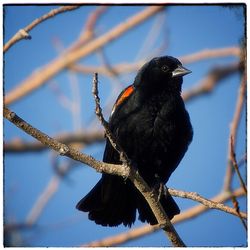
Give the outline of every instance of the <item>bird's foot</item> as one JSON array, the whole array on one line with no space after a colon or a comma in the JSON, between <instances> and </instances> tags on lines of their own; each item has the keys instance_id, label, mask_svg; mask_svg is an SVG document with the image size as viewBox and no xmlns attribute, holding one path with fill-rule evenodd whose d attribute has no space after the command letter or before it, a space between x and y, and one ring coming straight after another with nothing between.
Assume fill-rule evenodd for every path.
<instances>
[{"instance_id":1,"label":"bird's foot","mask_svg":"<svg viewBox=\"0 0 250 250\"><path fill-rule=\"evenodd\" d=\"M156 192L158 195L158 201L160 200L162 196L167 196L168 194L167 188L166 187L162 181L161 181L160 177L156 174L155 175L156 179L156 183L153 188Z\"/></svg>"},{"instance_id":2,"label":"bird's foot","mask_svg":"<svg viewBox=\"0 0 250 250\"><path fill-rule=\"evenodd\" d=\"M124 176L123 177L125 184L126 182L129 178L135 171L138 171L137 167L136 162L133 161L129 159L129 161L126 161L122 162L122 165L125 167L127 171L126 170L127 174Z\"/></svg>"}]
</instances>

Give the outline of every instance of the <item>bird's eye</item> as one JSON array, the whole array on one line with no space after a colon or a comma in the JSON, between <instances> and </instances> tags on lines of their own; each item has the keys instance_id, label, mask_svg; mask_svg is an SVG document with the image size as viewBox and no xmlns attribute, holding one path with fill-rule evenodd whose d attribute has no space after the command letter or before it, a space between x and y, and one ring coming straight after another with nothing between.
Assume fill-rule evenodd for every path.
<instances>
[{"instance_id":1,"label":"bird's eye","mask_svg":"<svg viewBox=\"0 0 250 250\"><path fill-rule=\"evenodd\" d=\"M170 68L166 65L163 65L161 68L161 69L163 72L167 72L169 69Z\"/></svg>"}]
</instances>

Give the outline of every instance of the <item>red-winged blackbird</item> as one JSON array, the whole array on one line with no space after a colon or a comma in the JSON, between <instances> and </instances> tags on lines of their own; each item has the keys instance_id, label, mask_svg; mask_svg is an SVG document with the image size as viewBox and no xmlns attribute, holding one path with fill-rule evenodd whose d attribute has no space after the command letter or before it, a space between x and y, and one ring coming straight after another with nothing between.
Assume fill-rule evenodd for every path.
<instances>
[{"instance_id":1,"label":"red-winged blackbird","mask_svg":"<svg viewBox=\"0 0 250 250\"><path fill-rule=\"evenodd\" d=\"M151 188L156 187L160 183L166 183L172 173L176 168L187 150L188 146L192 140L193 133L191 123L183 101L181 97L182 76L191 72L182 66L181 62L173 57L166 56L155 58L148 62L140 69L134 81L134 83L121 92L113 108L109 122L109 127L116 139L128 156L132 163L136 165L140 174ZM88 217L96 223L105 226L116 226L122 223L126 226L130 226L134 223L136 216L136 210L138 210L139 218L142 222L146 221L152 225L157 224L157 221L145 199L133 185L129 180L125 180L121 177L107 174L103 174L100 180L90 192L82 199L77 203L77 209L89 213ZM171 196L162 195L160 201L170 220L181 211ZM119 155L107 139L103 162L121 164Z\"/></svg>"}]
</instances>

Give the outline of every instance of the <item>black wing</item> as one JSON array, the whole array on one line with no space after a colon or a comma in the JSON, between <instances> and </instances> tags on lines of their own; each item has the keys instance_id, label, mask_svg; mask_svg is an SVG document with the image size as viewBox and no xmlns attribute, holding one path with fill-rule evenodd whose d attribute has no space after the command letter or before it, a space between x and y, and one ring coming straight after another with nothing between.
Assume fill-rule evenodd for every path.
<instances>
[{"instance_id":1,"label":"black wing","mask_svg":"<svg viewBox=\"0 0 250 250\"><path fill-rule=\"evenodd\" d=\"M118 153L113 147L110 142L108 138L107 137L106 144L106 145L103 157L103 162L109 163L113 163L118 164L120 163L120 159L118 158L120 158Z\"/></svg>"}]
</instances>

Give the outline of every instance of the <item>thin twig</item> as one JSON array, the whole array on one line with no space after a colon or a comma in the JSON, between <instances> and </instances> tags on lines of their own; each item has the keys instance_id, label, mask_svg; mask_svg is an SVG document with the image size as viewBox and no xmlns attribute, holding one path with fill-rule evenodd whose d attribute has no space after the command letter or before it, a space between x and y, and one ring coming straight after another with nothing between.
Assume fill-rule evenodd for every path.
<instances>
[{"instance_id":1,"label":"thin twig","mask_svg":"<svg viewBox=\"0 0 250 250\"><path fill-rule=\"evenodd\" d=\"M56 175L52 177L49 182L46 186L44 190L38 198L31 210L27 216L26 220L26 224L30 226L34 225L35 223L38 219L42 212L45 206L55 193L58 189L60 181L60 177L57 175Z\"/></svg>"},{"instance_id":2,"label":"thin twig","mask_svg":"<svg viewBox=\"0 0 250 250\"><path fill-rule=\"evenodd\" d=\"M231 134L230 141L230 159L235 170L237 174L240 181L240 184L244 190L247 195L247 191L246 184L244 182L240 172L239 173L239 168L237 163L236 158L234 146L235 145L234 143L234 139L232 135Z\"/></svg>"},{"instance_id":3,"label":"thin twig","mask_svg":"<svg viewBox=\"0 0 250 250\"><path fill-rule=\"evenodd\" d=\"M67 72L67 76L69 81L72 97L70 98L63 94L59 87L59 86L56 85L56 93L61 104L71 112L73 123L73 129L76 131L80 131L81 127L81 100L80 95L79 84L77 76L74 72ZM59 54L63 53L64 47L62 43L59 39L55 39L54 45ZM64 101L65 99L66 103Z\"/></svg>"},{"instance_id":4,"label":"thin twig","mask_svg":"<svg viewBox=\"0 0 250 250\"><path fill-rule=\"evenodd\" d=\"M238 211L238 212L234 209L223 204L215 202L211 200L207 199L203 197L197 193L193 192L189 192L178 190L173 189L169 188L168 191L172 196L180 197L182 198L186 198L199 202L205 206L209 207L208 208L220 210L233 215L238 216L245 219L247 218L247 214Z\"/></svg>"},{"instance_id":5,"label":"thin twig","mask_svg":"<svg viewBox=\"0 0 250 250\"><path fill-rule=\"evenodd\" d=\"M68 11L71 11L76 9L80 7L80 5L73 5L69 6L63 6L56 9L51 10L50 12L35 20L30 24L24 28L19 30L4 46L3 48L3 52L5 52L12 46L17 42L23 39L31 39L31 35L30 37L29 32L30 31L36 26L46 20L53 17L58 14Z\"/></svg>"},{"instance_id":6,"label":"thin twig","mask_svg":"<svg viewBox=\"0 0 250 250\"><path fill-rule=\"evenodd\" d=\"M48 203L52 198L58 190L60 183L70 171L76 164L76 162L71 160L72 161L68 161L64 164L59 164L58 166L58 161L54 161L57 157L57 155L53 154L52 163L52 165L55 170L55 175L51 177L51 178L37 199L27 216L25 222L27 225L31 226L35 225L35 224L41 215L44 209Z\"/></svg>"},{"instance_id":7,"label":"thin twig","mask_svg":"<svg viewBox=\"0 0 250 250\"><path fill-rule=\"evenodd\" d=\"M238 167L239 167L245 163L246 163L247 159L247 154L245 153L238 161Z\"/></svg>"},{"instance_id":8,"label":"thin twig","mask_svg":"<svg viewBox=\"0 0 250 250\"><path fill-rule=\"evenodd\" d=\"M242 76L242 79L241 84L239 88L238 97L236 103L235 111L233 117L232 121L230 125L230 133L228 143L228 161L227 168L224 181L224 185L223 189L227 191L230 191L231 187L231 183L233 174L232 169L233 171L233 168L231 160L231 145L234 149L236 145L237 132L242 112L244 103L245 102L246 88L246 72L244 72ZM233 140L233 144L232 146L231 143L231 137L234 138Z\"/></svg>"},{"instance_id":9,"label":"thin twig","mask_svg":"<svg viewBox=\"0 0 250 250\"><path fill-rule=\"evenodd\" d=\"M241 213L240 210L238 201L236 197L232 192L231 189L229 193L231 194L231 200L235 209L235 210L238 214L238 216L242 224L246 231L247 231L247 224L243 218ZM245 194L246 194L245 190L242 188L243 189Z\"/></svg>"},{"instance_id":10,"label":"thin twig","mask_svg":"<svg viewBox=\"0 0 250 250\"><path fill-rule=\"evenodd\" d=\"M92 94L93 94L96 106L95 111L96 115L100 121L105 130L105 133L114 149L120 154L121 161L126 165L127 163L128 165L130 161L128 157L125 152L117 142L109 128L108 122L104 119L102 112L102 109L100 105L100 100L98 90L98 75L99 74L95 73L93 79L93 83Z\"/></svg>"},{"instance_id":11,"label":"thin twig","mask_svg":"<svg viewBox=\"0 0 250 250\"><path fill-rule=\"evenodd\" d=\"M228 192L231 193L231 186L233 174L233 168L237 171L240 182L244 189L244 192L247 193L247 190L239 171L238 172L237 162L235 158L235 153L234 149L236 145L236 141L238 128L245 98L246 90L246 73L244 69L243 71L242 78L240 86L234 114L233 119L230 125L230 132L228 146L228 161L227 168L224 180L224 185L223 189ZM238 202L235 196L232 193L231 199L234 206L237 212L239 212ZM242 224L247 231L247 227L245 222L239 213L239 216ZM244 68L244 61L243 61L242 64Z\"/></svg>"},{"instance_id":12,"label":"thin twig","mask_svg":"<svg viewBox=\"0 0 250 250\"><path fill-rule=\"evenodd\" d=\"M247 225L244 219L243 218L242 214L240 212L239 204L237 200L236 195L235 197L232 193L231 198L231 199L233 203L235 209L238 214L239 217L241 221L243 226L244 226L244 227L247 232ZM245 192L245 191L243 188L244 192Z\"/></svg>"},{"instance_id":13,"label":"thin twig","mask_svg":"<svg viewBox=\"0 0 250 250\"><path fill-rule=\"evenodd\" d=\"M143 43L140 47L140 48L135 57L134 61L139 61L137 60L143 59L146 61L148 60L148 56L145 59L145 55L148 55L149 53L150 51L150 55L154 55L154 53L152 53L153 47L153 46L159 38L164 32L163 26L166 25L166 13L168 12L164 11L166 12L159 13L156 17L153 24L152 25L148 32L144 37L145 37ZM163 38L165 44L167 40ZM157 48L158 50L158 45Z\"/></svg>"}]
</instances>

